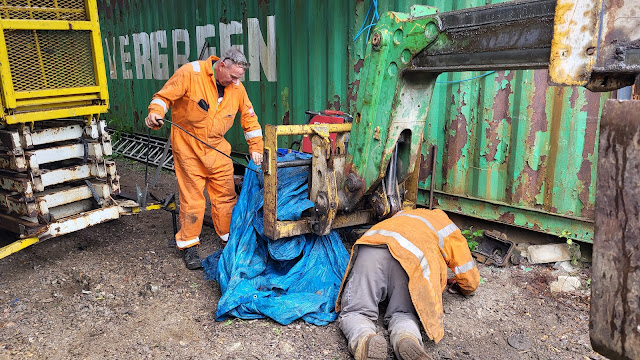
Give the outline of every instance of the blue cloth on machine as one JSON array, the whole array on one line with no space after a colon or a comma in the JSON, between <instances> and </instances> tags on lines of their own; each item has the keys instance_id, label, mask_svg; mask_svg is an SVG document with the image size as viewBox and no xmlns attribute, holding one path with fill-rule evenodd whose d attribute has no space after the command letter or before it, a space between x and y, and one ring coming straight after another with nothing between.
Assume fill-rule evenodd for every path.
<instances>
[{"instance_id":1,"label":"blue cloth on machine","mask_svg":"<svg viewBox=\"0 0 640 360\"><path fill-rule=\"evenodd\" d=\"M263 214L264 192L263 175L246 169L242 190L232 215L230 237L224 250L210 256L203 261L206 279L218 280L222 294L217 306L216 319L220 321L232 316L244 319L252 319L268 317L282 324L286 325L299 318L316 325L325 325L336 319L335 304L340 285L348 263L349 255L336 231L332 231L327 237L309 234L276 240L268 239L263 232ZM308 166L278 169L277 210L279 220L298 220L304 210L312 208L314 204L308 198ZM310 155L296 152L286 153L279 151L278 161L309 159ZM254 169L258 169L252 162L248 165Z\"/></svg>"}]
</instances>

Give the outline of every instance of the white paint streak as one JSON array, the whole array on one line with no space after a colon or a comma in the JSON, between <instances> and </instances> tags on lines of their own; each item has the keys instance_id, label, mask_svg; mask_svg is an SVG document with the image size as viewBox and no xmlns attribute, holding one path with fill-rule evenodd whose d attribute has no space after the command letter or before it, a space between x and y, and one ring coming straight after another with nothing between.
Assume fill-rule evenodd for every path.
<instances>
[{"instance_id":1,"label":"white paint streak","mask_svg":"<svg viewBox=\"0 0 640 360\"><path fill-rule=\"evenodd\" d=\"M173 47L174 73L178 69L183 65L190 62L189 60L190 48L189 32L185 29L175 29L172 31ZM178 43L183 43L185 49L183 53L178 52Z\"/></svg>"},{"instance_id":2,"label":"white paint streak","mask_svg":"<svg viewBox=\"0 0 640 360\"><path fill-rule=\"evenodd\" d=\"M275 20L275 16L269 16L267 19L267 43L265 43L260 27L258 18L248 18L248 47L250 67L249 70L249 81L260 81L260 66L264 71L266 79L271 82L277 81L276 58L276 43Z\"/></svg>"},{"instance_id":3,"label":"white paint streak","mask_svg":"<svg viewBox=\"0 0 640 360\"><path fill-rule=\"evenodd\" d=\"M169 73L168 54L160 54L160 49L167 49L167 35L165 30L159 30L150 34L150 42L151 58L153 70L153 78L159 80L165 80L169 79Z\"/></svg>"},{"instance_id":4,"label":"white paint streak","mask_svg":"<svg viewBox=\"0 0 640 360\"><path fill-rule=\"evenodd\" d=\"M116 38L112 37L110 47L108 37L104 41L111 79L118 79L117 71L122 71L122 79L133 79L133 66L135 66L136 79L156 80L168 80L171 74L169 62L173 60L173 73L184 64L196 59L191 57L191 39L188 29L175 29L168 35L168 30L160 29L150 33L143 32L131 34L133 41L133 60L131 53L129 35L118 36L119 42L120 70L117 66ZM234 48L246 54L251 65L248 71L249 81L261 81L261 68L264 73L264 79L270 82L277 82L276 39L276 27L275 16L267 16L266 37L262 34L259 18L247 18L248 43L244 46L239 44L232 44L232 39L238 41L243 32L243 24L235 20L227 24L223 23L218 23L219 49L221 54L228 49ZM206 41L208 44L203 57L217 54L217 48L209 45L215 44L216 28L212 23L201 26L196 26L195 44L198 57ZM170 45L168 36L172 37Z\"/></svg>"},{"instance_id":5,"label":"white paint streak","mask_svg":"<svg viewBox=\"0 0 640 360\"><path fill-rule=\"evenodd\" d=\"M110 48L107 38L104 38L105 48L107 52L107 58L108 58L110 78L113 79L117 79L116 58L116 54L115 37L112 37L112 45Z\"/></svg>"},{"instance_id":6,"label":"white paint streak","mask_svg":"<svg viewBox=\"0 0 640 360\"><path fill-rule=\"evenodd\" d=\"M242 34L243 32L241 23L237 21L233 21L228 24L223 23L219 23L220 39L220 53L223 54L227 49L234 48L244 53L242 45L231 45L231 36L233 35Z\"/></svg>"},{"instance_id":7,"label":"white paint streak","mask_svg":"<svg viewBox=\"0 0 640 360\"><path fill-rule=\"evenodd\" d=\"M134 50L134 57L136 73L136 79L151 79L153 75L151 63L150 58L150 52L149 35L146 33L142 32L132 34Z\"/></svg>"},{"instance_id":8,"label":"white paint streak","mask_svg":"<svg viewBox=\"0 0 640 360\"><path fill-rule=\"evenodd\" d=\"M208 24L203 26L196 26L196 40L198 55L199 56L206 41L210 43L207 45L211 45L214 43L212 38L216 36L215 27L213 24ZM209 57L209 56L216 55L216 47L208 46L204 54L203 60Z\"/></svg>"},{"instance_id":9,"label":"white paint streak","mask_svg":"<svg viewBox=\"0 0 640 360\"><path fill-rule=\"evenodd\" d=\"M130 52L125 52L125 46L129 45L129 35L119 36L120 51L121 61L121 65L123 73L123 79L133 79L132 70L127 68L126 64L131 62L131 56Z\"/></svg>"},{"instance_id":10,"label":"white paint streak","mask_svg":"<svg viewBox=\"0 0 640 360\"><path fill-rule=\"evenodd\" d=\"M241 23L237 21L233 21L228 24L223 23L219 23L220 39L220 54L222 55L227 49L234 48L244 53L245 53L242 45L231 45L231 36L233 35L242 34L243 32ZM244 82L244 75L239 79Z\"/></svg>"}]
</instances>

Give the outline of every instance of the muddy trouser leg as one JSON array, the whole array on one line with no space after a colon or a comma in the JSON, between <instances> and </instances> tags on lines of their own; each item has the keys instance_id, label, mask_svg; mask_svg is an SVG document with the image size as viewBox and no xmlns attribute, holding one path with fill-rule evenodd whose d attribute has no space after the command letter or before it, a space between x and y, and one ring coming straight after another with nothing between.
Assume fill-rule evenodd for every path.
<instances>
[{"instance_id":1,"label":"muddy trouser leg","mask_svg":"<svg viewBox=\"0 0 640 360\"><path fill-rule=\"evenodd\" d=\"M376 333L375 322L379 317L378 306L379 302L387 297L387 275L389 252L386 247L375 247L360 245L358 249L357 256L344 289L341 301L342 310L339 317L339 325L346 338L351 354L355 352L358 341L362 336Z\"/></svg>"},{"instance_id":2,"label":"muddy trouser leg","mask_svg":"<svg viewBox=\"0 0 640 360\"><path fill-rule=\"evenodd\" d=\"M387 285L388 283L389 303L385 315L384 321L390 332L390 341L396 355L396 357L400 358L397 351L397 343L402 334L414 335L422 347L423 344L420 332L419 320L414 306L411 299L408 287L408 276L398 261L387 252L389 267Z\"/></svg>"}]
</instances>

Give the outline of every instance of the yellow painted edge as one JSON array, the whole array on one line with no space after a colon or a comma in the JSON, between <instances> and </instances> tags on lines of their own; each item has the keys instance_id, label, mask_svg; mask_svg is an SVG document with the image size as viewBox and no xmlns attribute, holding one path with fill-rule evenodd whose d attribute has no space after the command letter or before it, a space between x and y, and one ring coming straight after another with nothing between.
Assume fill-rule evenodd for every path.
<instances>
[{"instance_id":1,"label":"yellow painted edge","mask_svg":"<svg viewBox=\"0 0 640 360\"><path fill-rule=\"evenodd\" d=\"M2 21L4 29L19 30L93 30L93 24L88 21L73 21L51 20L40 20L36 21L23 19L3 19Z\"/></svg>"},{"instance_id":2,"label":"yellow painted edge","mask_svg":"<svg viewBox=\"0 0 640 360\"><path fill-rule=\"evenodd\" d=\"M0 20L0 84L2 91L0 92L3 99L3 106L6 108L15 108L15 94L10 70L7 47L5 40L3 22ZM4 110L0 115L3 116Z\"/></svg>"},{"instance_id":3,"label":"yellow painted edge","mask_svg":"<svg viewBox=\"0 0 640 360\"><path fill-rule=\"evenodd\" d=\"M100 98L105 100L108 106L108 87L106 71L106 66L104 59L101 34L100 29L97 2L96 0L88 0L86 4L88 11L89 21L92 26L91 31L91 36L92 52L94 67L94 71L96 75L96 81L100 91Z\"/></svg>"},{"instance_id":4,"label":"yellow painted edge","mask_svg":"<svg viewBox=\"0 0 640 360\"><path fill-rule=\"evenodd\" d=\"M153 210L157 210L162 209L162 205L160 204L151 204L153 205L148 205L146 208L147 211Z\"/></svg>"},{"instance_id":5,"label":"yellow painted edge","mask_svg":"<svg viewBox=\"0 0 640 360\"><path fill-rule=\"evenodd\" d=\"M67 96L60 98L56 97L50 98L42 98L26 100L17 100L17 108L30 107L38 107L50 109L52 104L54 105L62 103L66 104L69 103L77 103L89 101L89 102L97 98L94 94L87 95L77 95Z\"/></svg>"},{"instance_id":6,"label":"yellow painted edge","mask_svg":"<svg viewBox=\"0 0 640 360\"><path fill-rule=\"evenodd\" d=\"M300 125L282 125L276 126L276 136L287 135L298 135L313 134L315 129L321 130L323 128L328 128L328 133L332 133L351 132L352 123L343 123L341 124L322 124ZM274 126L272 125L266 125L269 126Z\"/></svg>"},{"instance_id":7,"label":"yellow painted edge","mask_svg":"<svg viewBox=\"0 0 640 360\"><path fill-rule=\"evenodd\" d=\"M14 242L1 248L0 249L0 259L4 258L11 254L19 251L40 241L36 236L32 238L22 239Z\"/></svg>"},{"instance_id":8,"label":"yellow painted edge","mask_svg":"<svg viewBox=\"0 0 640 360\"><path fill-rule=\"evenodd\" d=\"M15 92L15 98L19 100L22 99L29 99L47 97L60 97L70 95L76 95L91 94L96 93L100 91L100 86L88 86L84 87L62 88L55 89L39 90L29 91Z\"/></svg>"},{"instance_id":9,"label":"yellow painted edge","mask_svg":"<svg viewBox=\"0 0 640 360\"><path fill-rule=\"evenodd\" d=\"M108 109L106 105L95 105L97 106L75 107L77 108L48 110L30 112L11 115L7 115L5 118L6 123L9 124L25 123L53 119L76 116L106 113Z\"/></svg>"}]
</instances>

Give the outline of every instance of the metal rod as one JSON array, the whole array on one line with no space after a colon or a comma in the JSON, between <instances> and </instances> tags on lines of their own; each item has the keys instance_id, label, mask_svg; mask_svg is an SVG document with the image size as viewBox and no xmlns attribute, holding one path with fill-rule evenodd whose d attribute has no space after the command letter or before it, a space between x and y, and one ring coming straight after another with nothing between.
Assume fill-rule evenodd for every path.
<instances>
[{"instance_id":1,"label":"metal rod","mask_svg":"<svg viewBox=\"0 0 640 360\"><path fill-rule=\"evenodd\" d=\"M199 60L206 60L205 57L206 52L207 54L208 45L209 47L209 43L208 41L204 41L206 42L204 43L199 56Z\"/></svg>"},{"instance_id":2,"label":"metal rod","mask_svg":"<svg viewBox=\"0 0 640 360\"><path fill-rule=\"evenodd\" d=\"M165 144L164 147L162 155L158 163L154 177L152 181L151 187L154 188L159 178L160 172L162 168L164 165L164 163L168 157L169 147L170 149L171 145L170 139L167 139Z\"/></svg>"},{"instance_id":3,"label":"metal rod","mask_svg":"<svg viewBox=\"0 0 640 360\"><path fill-rule=\"evenodd\" d=\"M431 175L430 192L429 209L432 210L433 208L433 198L434 194L435 178L436 165L437 157L437 145L432 145L432 164Z\"/></svg>"},{"instance_id":4,"label":"metal rod","mask_svg":"<svg viewBox=\"0 0 640 360\"><path fill-rule=\"evenodd\" d=\"M181 130L191 137L213 150L214 150L219 153L230 159L232 162L244 167L256 173L260 173L259 172L253 169L252 169L245 165L240 163L221 151L210 145L189 132L180 126L169 120L165 119L161 119L161 121L166 122L167 122L175 127L179 128Z\"/></svg>"},{"instance_id":5,"label":"metal rod","mask_svg":"<svg viewBox=\"0 0 640 360\"><path fill-rule=\"evenodd\" d=\"M282 162L277 162L277 168L288 168L293 167L310 166L312 163L312 159L306 159L302 160L294 160Z\"/></svg>"},{"instance_id":6,"label":"metal rod","mask_svg":"<svg viewBox=\"0 0 640 360\"><path fill-rule=\"evenodd\" d=\"M149 129L148 127L147 132L146 154L145 169L145 185L148 186L148 169L149 157L151 149L150 127Z\"/></svg>"}]
</instances>

